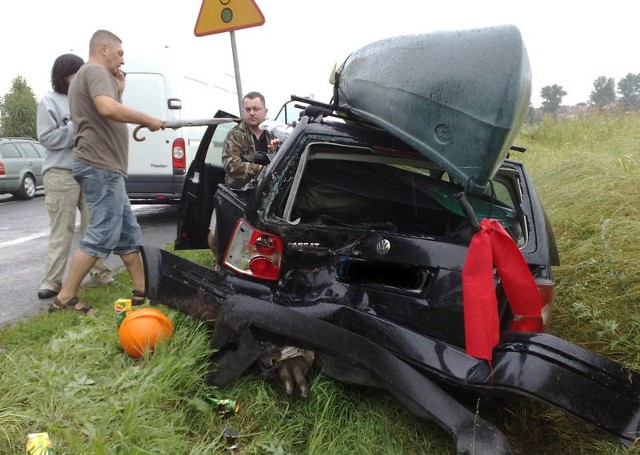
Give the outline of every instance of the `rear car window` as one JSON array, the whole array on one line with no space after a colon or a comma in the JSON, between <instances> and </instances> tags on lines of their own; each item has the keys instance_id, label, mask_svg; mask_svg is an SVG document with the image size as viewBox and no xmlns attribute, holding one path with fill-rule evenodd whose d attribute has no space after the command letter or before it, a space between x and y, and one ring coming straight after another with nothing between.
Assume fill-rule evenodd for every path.
<instances>
[{"instance_id":1,"label":"rear car window","mask_svg":"<svg viewBox=\"0 0 640 455\"><path fill-rule=\"evenodd\" d=\"M409 156L391 151L385 154L369 148L316 143L309 145L303 153L294 174L289 176L286 184L282 189L283 197L276 204L275 215L290 223L373 228L412 235L433 236L455 239L468 235L469 225L455 196L462 188L446 180L446 175L431 162L419 156ZM517 208L520 204L517 199L519 193L508 188L511 183L507 178L493 184L494 191L484 197L468 196L469 201L479 219L488 218L498 219L520 244L523 231Z\"/></svg>"},{"instance_id":2,"label":"rear car window","mask_svg":"<svg viewBox=\"0 0 640 455\"><path fill-rule=\"evenodd\" d=\"M0 144L0 155L4 158L17 158L21 157L20 153L17 148L13 143L6 143L4 144Z\"/></svg>"}]
</instances>

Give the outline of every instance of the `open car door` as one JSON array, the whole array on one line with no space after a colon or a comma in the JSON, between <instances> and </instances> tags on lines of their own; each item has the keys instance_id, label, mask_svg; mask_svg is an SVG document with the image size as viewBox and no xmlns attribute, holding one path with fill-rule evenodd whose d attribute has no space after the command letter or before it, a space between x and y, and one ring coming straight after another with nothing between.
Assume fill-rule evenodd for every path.
<instances>
[{"instance_id":1,"label":"open car door","mask_svg":"<svg viewBox=\"0 0 640 455\"><path fill-rule=\"evenodd\" d=\"M214 197L219 184L224 184L225 171L222 165L221 157L223 142L228 132L240 119L233 115L223 111L217 111L213 118L226 118L233 119L226 123L209 126L205 132L195 157L188 170L181 199L177 228L177 235L174 246L176 250L195 249L208 249L207 238L214 201Z\"/></svg>"}]
</instances>

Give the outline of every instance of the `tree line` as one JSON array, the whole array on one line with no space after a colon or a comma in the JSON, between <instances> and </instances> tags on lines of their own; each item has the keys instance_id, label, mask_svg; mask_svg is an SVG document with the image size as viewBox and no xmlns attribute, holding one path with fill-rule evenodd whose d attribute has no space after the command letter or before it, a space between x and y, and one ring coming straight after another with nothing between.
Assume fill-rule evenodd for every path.
<instances>
[{"instance_id":1,"label":"tree line","mask_svg":"<svg viewBox=\"0 0 640 455\"><path fill-rule=\"evenodd\" d=\"M614 107L623 109L627 111L635 111L640 110L640 74L629 73L619 81L616 86L615 79L604 76L600 76L595 79L588 103L590 105L601 109L607 107ZM542 88L540 94L542 100L542 110L546 113L556 113L562 102L562 98L568 94L561 86L554 84Z\"/></svg>"}]
</instances>

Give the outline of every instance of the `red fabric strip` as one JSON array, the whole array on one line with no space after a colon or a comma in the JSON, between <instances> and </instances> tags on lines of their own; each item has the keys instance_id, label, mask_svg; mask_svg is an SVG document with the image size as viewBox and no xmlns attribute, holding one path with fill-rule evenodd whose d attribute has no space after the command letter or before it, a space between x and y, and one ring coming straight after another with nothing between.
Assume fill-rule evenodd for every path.
<instances>
[{"instance_id":1,"label":"red fabric strip","mask_svg":"<svg viewBox=\"0 0 640 455\"><path fill-rule=\"evenodd\" d=\"M499 324L498 307L493 273L494 265L500 278L513 314L539 320L543 304L534 279L521 252L513 240L498 221L486 219L480 222L480 230L475 234L470 243L462 274L466 350L469 355L486 360L492 360L492 351L499 341ZM530 320L525 319L521 321L514 321L514 325L521 324L520 330L531 327Z\"/></svg>"}]
</instances>

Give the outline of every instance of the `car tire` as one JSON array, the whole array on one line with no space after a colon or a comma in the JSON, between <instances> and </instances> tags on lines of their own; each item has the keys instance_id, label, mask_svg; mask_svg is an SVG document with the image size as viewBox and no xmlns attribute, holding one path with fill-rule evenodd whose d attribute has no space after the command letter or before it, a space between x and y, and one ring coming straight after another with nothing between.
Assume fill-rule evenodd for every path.
<instances>
[{"instance_id":1,"label":"car tire","mask_svg":"<svg viewBox=\"0 0 640 455\"><path fill-rule=\"evenodd\" d=\"M35 196L36 190L36 184L35 180L33 176L29 174L24 176L20 186L20 190L15 196L21 199L31 199Z\"/></svg>"}]
</instances>

